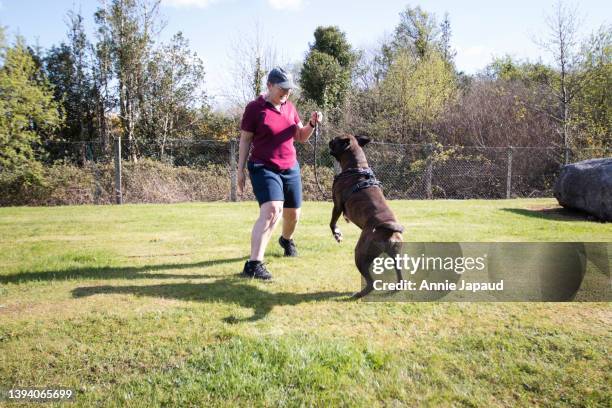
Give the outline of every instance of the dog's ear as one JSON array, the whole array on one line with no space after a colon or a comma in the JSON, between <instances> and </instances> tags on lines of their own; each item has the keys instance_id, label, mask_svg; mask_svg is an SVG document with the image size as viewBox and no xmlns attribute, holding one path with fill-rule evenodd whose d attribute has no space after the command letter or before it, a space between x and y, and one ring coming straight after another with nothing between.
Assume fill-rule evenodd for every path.
<instances>
[{"instance_id":1,"label":"dog's ear","mask_svg":"<svg viewBox=\"0 0 612 408\"><path fill-rule=\"evenodd\" d=\"M371 140L369 137L365 136L355 136L356 139L359 145L360 146L362 147L369 143Z\"/></svg>"}]
</instances>

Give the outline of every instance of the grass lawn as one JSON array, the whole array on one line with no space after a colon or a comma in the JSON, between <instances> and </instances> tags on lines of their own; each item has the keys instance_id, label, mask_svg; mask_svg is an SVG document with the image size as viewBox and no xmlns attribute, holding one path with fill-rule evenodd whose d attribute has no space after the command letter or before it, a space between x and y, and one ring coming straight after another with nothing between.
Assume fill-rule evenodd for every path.
<instances>
[{"instance_id":1,"label":"grass lawn","mask_svg":"<svg viewBox=\"0 0 612 408\"><path fill-rule=\"evenodd\" d=\"M240 203L191 203L175 205L138 205L0 209L0 386L65 386L77 390L76 406L209 406L242 405L275 406L394 406L398 405L463 406L612 406L611 379L612 309L608 303L378 303L349 300L349 296L360 288L360 278L352 260L359 230L342 222L345 242L337 245L328 230L331 203L306 203L296 238L301 257L287 260L281 256L277 230L268 249L267 260L274 282L249 281L239 277L249 247L250 229L258 211L255 202ZM394 201L390 204L406 228L406 241L612 241L612 225L588 221L562 211L545 209L556 205L552 199L528 199L524 200Z\"/></svg>"}]
</instances>

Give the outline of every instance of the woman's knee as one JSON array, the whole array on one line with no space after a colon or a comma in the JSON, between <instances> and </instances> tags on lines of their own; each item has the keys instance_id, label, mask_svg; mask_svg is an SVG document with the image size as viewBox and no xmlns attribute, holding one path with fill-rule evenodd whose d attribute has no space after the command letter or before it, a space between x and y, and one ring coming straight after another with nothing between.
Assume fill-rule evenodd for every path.
<instances>
[{"instance_id":1,"label":"woman's knee","mask_svg":"<svg viewBox=\"0 0 612 408\"><path fill-rule=\"evenodd\" d=\"M260 212L260 218L267 224L265 225L273 226L277 223L282 213L283 209L282 205L283 205L282 201L277 202L273 201L262 204Z\"/></svg>"},{"instance_id":2,"label":"woman's knee","mask_svg":"<svg viewBox=\"0 0 612 408\"><path fill-rule=\"evenodd\" d=\"M283 211L283 218L286 222L295 223L297 224L300 218L300 208L285 208Z\"/></svg>"}]
</instances>

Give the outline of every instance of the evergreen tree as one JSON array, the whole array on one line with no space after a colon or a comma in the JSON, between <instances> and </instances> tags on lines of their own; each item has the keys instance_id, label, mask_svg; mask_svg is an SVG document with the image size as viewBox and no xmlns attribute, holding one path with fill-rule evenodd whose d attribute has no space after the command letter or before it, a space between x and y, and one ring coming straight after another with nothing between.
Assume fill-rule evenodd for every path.
<instances>
[{"instance_id":1,"label":"evergreen tree","mask_svg":"<svg viewBox=\"0 0 612 408\"><path fill-rule=\"evenodd\" d=\"M40 71L25 44L23 39L19 38L13 46L9 47L4 42L3 32L0 36L0 53L2 57L2 66L0 66L0 178L2 182L16 182L27 185L41 182L42 170L38 156L42 133L56 130L61 123L58 104L54 100L51 87L46 79L40 75Z\"/></svg>"},{"instance_id":2,"label":"evergreen tree","mask_svg":"<svg viewBox=\"0 0 612 408\"><path fill-rule=\"evenodd\" d=\"M302 96L313 101L324 110L332 110L340 108L343 104L351 84L351 75L356 56L346 38L345 34L337 27L318 27L314 32L315 41L310 47L310 51L306 57L300 75L300 83L302 90ZM333 113L331 119L337 119Z\"/></svg>"}]
</instances>

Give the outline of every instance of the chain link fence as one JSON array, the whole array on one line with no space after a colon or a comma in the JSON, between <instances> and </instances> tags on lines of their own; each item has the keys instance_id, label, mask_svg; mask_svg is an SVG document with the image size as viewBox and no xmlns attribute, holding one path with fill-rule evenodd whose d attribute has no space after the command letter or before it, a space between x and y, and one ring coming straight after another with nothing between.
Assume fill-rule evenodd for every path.
<instances>
[{"instance_id":1,"label":"chain link fence","mask_svg":"<svg viewBox=\"0 0 612 408\"><path fill-rule=\"evenodd\" d=\"M566 149L550 147L495 147L447 146L428 144L401 144L378 142L372 142L364 148L369 165L383 185L385 196L390 199L467 199L474 198L489 199L531 197L549 197L553 195L554 184L565 161ZM304 189L314 201L323 196L312 186L314 179L312 170L314 162L313 146L303 145L298 147L298 156L302 165ZM317 163L319 176L324 192L330 192L334 174L337 170L325 145L318 148ZM611 152L605 149L577 149L569 151L570 162L609 156Z\"/></svg>"},{"instance_id":2,"label":"chain link fence","mask_svg":"<svg viewBox=\"0 0 612 408\"><path fill-rule=\"evenodd\" d=\"M230 201L253 200L254 196L248 181L243 195L237 195L236 170L238 159L238 141L189 140L167 140L162 147L151 148L155 153L134 160L125 141L117 141L112 146L93 142L56 143L46 147L51 156L57 154L70 159L45 165L45 185L36 190L18 194L3 192L2 205L110 204L115 203L167 203L191 201ZM565 159L566 152L564 148L544 147L488 147L403 144L372 142L365 147L368 163L382 183L385 195L389 199L493 199L523 197L549 197L553 195L554 184ZM302 173L304 199L309 200L329 200L334 175L340 170L328 150L327 142L317 143L316 166L316 179L314 145L312 137L308 144L295 143ZM611 152L603 149L569 150L570 162L609 156Z\"/></svg>"}]
</instances>

